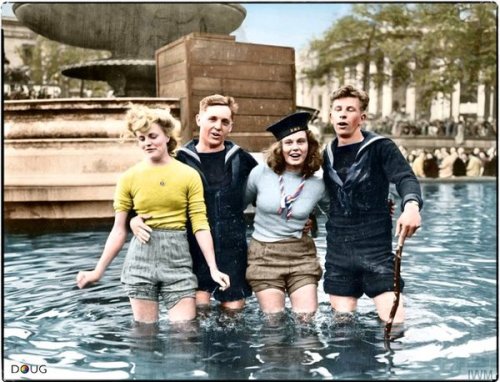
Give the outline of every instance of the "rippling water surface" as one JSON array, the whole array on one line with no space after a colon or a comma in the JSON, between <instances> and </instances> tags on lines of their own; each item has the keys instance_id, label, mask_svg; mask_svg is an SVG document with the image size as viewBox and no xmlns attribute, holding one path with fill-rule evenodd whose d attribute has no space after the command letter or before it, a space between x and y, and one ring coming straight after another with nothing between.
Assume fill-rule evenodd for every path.
<instances>
[{"instance_id":1,"label":"rippling water surface","mask_svg":"<svg viewBox=\"0 0 500 382\"><path fill-rule=\"evenodd\" d=\"M255 297L250 298L243 313L230 318L215 307L189 327L175 327L169 324L164 311L158 328L141 328L133 325L130 305L120 285L119 276L127 246L121 252L98 285L85 290L77 290L74 279L78 270L94 267L109 232L79 232L35 235L7 234L4 239L4 376L15 378L114 379L435 379L493 379L497 372L497 282L496 183L484 183L427 183L422 185L425 202L422 230L405 244L401 273L406 280L405 297L407 320L403 328L394 328L399 337L388 348L383 342L383 327L378 320L371 301L365 297L360 300L357 314L353 319L334 320L320 282L320 309L314 321L306 324L298 322L289 312L275 323L267 321L260 315ZM320 232L316 242L322 262L325 254L324 221L320 221ZM13 373L23 364L33 367L27 374Z\"/></svg>"}]
</instances>

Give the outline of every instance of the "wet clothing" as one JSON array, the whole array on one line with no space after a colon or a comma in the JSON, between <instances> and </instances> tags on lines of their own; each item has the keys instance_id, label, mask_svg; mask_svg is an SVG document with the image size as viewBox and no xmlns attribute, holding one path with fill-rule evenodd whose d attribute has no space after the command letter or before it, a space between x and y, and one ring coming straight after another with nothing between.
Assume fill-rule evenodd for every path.
<instances>
[{"instance_id":1,"label":"wet clothing","mask_svg":"<svg viewBox=\"0 0 500 382\"><path fill-rule=\"evenodd\" d=\"M390 230L386 233L381 233L362 239L355 240L347 238L337 240L331 235L327 235L327 256L325 260L325 266L324 291L329 294L359 298L365 293L368 297L372 298L384 292L394 290L394 258L392 254L392 236ZM402 293L404 286L404 280L400 277L400 290Z\"/></svg>"},{"instance_id":2,"label":"wet clothing","mask_svg":"<svg viewBox=\"0 0 500 382\"><path fill-rule=\"evenodd\" d=\"M130 298L158 301L161 294L167 310L171 308L184 297L195 297L195 289L197 285L196 277L192 271L192 261L187 240L186 231L180 230L152 230L151 239L145 244L140 243L134 235L132 239L122 268L121 281Z\"/></svg>"},{"instance_id":3,"label":"wet clothing","mask_svg":"<svg viewBox=\"0 0 500 382\"><path fill-rule=\"evenodd\" d=\"M364 140L359 144L352 164L343 162L339 159L352 145L338 147L337 138L328 144L324 152L323 177L330 200L330 209L326 226L327 236L327 252L325 260L325 276L324 289L326 293L335 295L357 297L364 293L372 297L393 289L393 273L394 255L392 251L392 223L388 204L389 184L394 183L401 198L401 211L409 200L416 200L421 208L423 203L419 183L409 165L393 141L375 133L363 131ZM343 181L339 173L346 173ZM345 163L337 168L336 162Z\"/></svg>"},{"instance_id":4,"label":"wet clothing","mask_svg":"<svg viewBox=\"0 0 500 382\"><path fill-rule=\"evenodd\" d=\"M116 212L123 211L127 212L133 209L138 214L148 214L153 216L145 222L151 228L173 229L185 229L188 216L195 231L209 229L206 213L206 207L204 201L202 182L198 173L188 166L172 158L168 164L159 166L152 165L145 161L140 162L130 168L120 176L116 188L113 205Z\"/></svg>"},{"instance_id":5,"label":"wet clothing","mask_svg":"<svg viewBox=\"0 0 500 382\"><path fill-rule=\"evenodd\" d=\"M140 162L129 169L120 177L115 191L114 204L115 211L129 211L133 209L139 214L149 214L153 216L145 222L154 229L147 244L141 244L134 235L130 244L121 273L121 281L130 298L158 301L161 295L168 310L185 297L194 297L197 281L192 269L192 263L185 230L188 215L196 231L209 229L201 179L197 172L173 158L167 165L154 166L145 161Z\"/></svg>"},{"instance_id":6,"label":"wet clothing","mask_svg":"<svg viewBox=\"0 0 500 382\"><path fill-rule=\"evenodd\" d=\"M325 187L322 178L316 175L307 178L300 194L291 206L291 216L287 220L285 208L279 215L280 201L281 197L279 177L266 163L262 163L253 169L249 177L245 198L247 203L255 203L256 207L254 222L253 238L260 241L267 242L277 241L294 237L300 239L306 222L314 208L323 196L325 192ZM282 174L284 182L284 195L292 195L301 184L302 176L296 173L286 171Z\"/></svg>"},{"instance_id":7,"label":"wet clothing","mask_svg":"<svg viewBox=\"0 0 500 382\"><path fill-rule=\"evenodd\" d=\"M309 284L317 285L322 273L313 239L302 232L308 217L325 193L325 187L322 179L315 175L304 180L301 174L285 171L282 175L282 184L279 177L266 163L262 163L253 169L249 178L245 201L255 203L256 207L254 222L254 230L250 244L248 258L247 279L255 293L270 288L279 289L290 294L299 288ZM283 195L296 195L291 206L291 215L287 216L287 209L283 207Z\"/></svg>"},{"instance_id":8,"label":"wet clothing","mask_svg":"<svg viewBox=\"0 0 500 382\"><path fill-rule=\"evenodd\" d=\"M248 258L248 265L246 276L254 292L258 292L269 288L278 289L284 292L291 294L298 289L306 285L312 284L317 285L323 273L318 259L315 244L312 238L305 234L299 239L293 238L272 242L262 242L252 238L249 245Z\"/></svg>"},{"instance_id":9,"label":"wet clothing","mask_svg":"<svg viewBox=\"0 0 500 382\"><path fill-rule=\"evenodd\" d=\"M196 151L197 140L191 140L177 152L177 159L198 171L203 181L205 202L207 209L207 214L214 243L216 263L220 271L229 275L231 287L224 291L220 291L217 284L212 280L208 266L204 257L192 232L188 228L188 238L191 255L193 259L193 270L198 279L198 290L213 292L214 298L222 302L239 300L251 296L251 290L245 278L247 262L246 222L244 215L245 206L244 201L245 189L249 173L257 164L256 160L248 153L232 142L226 140L223 152L202 154ZM221 167L224 171L223 176L218 172Z\"/></svg>"}]
</instances>

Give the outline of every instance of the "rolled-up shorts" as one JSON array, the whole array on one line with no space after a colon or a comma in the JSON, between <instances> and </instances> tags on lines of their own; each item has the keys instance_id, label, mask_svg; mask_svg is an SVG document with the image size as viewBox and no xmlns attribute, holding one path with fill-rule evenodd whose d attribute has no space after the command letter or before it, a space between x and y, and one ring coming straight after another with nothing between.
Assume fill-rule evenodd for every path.
<instances>
[{"instance_id":1,"label":"rolled-up shorts","mask_svg":"<svg viewBox=\"0 0 500 382\"><path fill-rule=\"evenodd\" d=\"M392 251L391 232L356 239L352 237L341 237L331 234L327 234L327 252L325 260L325 266L324 289L325 293L333 295L359 298L365 293L368 297L373 298L385 292L394 291L394 255ZM400 290L402 293L404 286L404 280L400 277Z\"/></svg>"},{"instance_id":2,"label":"rolled-up shorts","mask_svg":"<svg viewBox=\"0 0 500 382\"><path fill-rule=\"evenodd\" d=\"M158 301L160 294L168 310L184 297L195 297L195 290L197 286L197 280L192 270L192 261L188 244L186 231L178 230L164 230L156 229L151 232L150 240L144 245L133 237L128 250L121 274L121 281L130 298Z\"/></svg>"},{"instance_id":3,"label":"rolled-up shorts","mask_svg":"<svg viewBox=\"0 0 500 382\"><path fill-rule=\"evenodd\" d=\"M322 270L318 259L315 245L313 239L307 235L303 235L301 239L287 239L275 242L262 242L252 238L249 245L248 256L248 265L246 273L247 280L255 293L270 288L282 290L290 295L296 290L306 285L311 284L317 285L322 275Z\"/></svg>"}]
</instances>

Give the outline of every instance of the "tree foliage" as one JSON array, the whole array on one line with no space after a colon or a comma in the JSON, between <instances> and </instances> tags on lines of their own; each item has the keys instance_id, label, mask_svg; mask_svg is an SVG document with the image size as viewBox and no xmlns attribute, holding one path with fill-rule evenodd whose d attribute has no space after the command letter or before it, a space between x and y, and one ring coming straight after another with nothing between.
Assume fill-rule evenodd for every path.
<instances>
[{"instance_id":1,"label":"tree foliage","mask_svg":"<svg viewBox=\"0 0 500 382\"><path fill-rule=\"evenodd\" d=\"M109 56L108 52L80 48L62 44L48 39L42 36L37 36L36 42L33 49L30 52L19 48L18 53L26 66L30 68L28 75L33 83L39 85L55 85L61 88L61 96L68 97L70 89L80 89L91 90L94 96L104 96L109 89L106 83L98 81L87 81L84 83L80 80L67 77L61 74L61 69L65 66L77 64L86 61L105 58Z\"/></svg>"},{"instance_id":2,"label":"tree foliage","mask_svg":"<svg viewBox=\"0 0 500 382\"><path fill-rule=\"evenodd\" d=\"M361 63L363 67L361 82L366 90L371 79L379 88L388 78L388 74L384 72L384 58L390 62L392 73L391 77L394 86L414 84L417 89L421 108L428 108L432 99L440 92L448 95L452 93L455 85L458 81L476 85L482 83L493 87L496 83L497 32L496 25L496 3L418 3L410 4L402 3L386 4L357 4L353 5L351 14L336 20L321 38L312 41L309 48L309 57L313 57L313 65L303 71L311 81L322 81L332 75L343 79L345 68ZM377 64L377 73L370 74L370 63Z\"/></svg>"}]
</instances>

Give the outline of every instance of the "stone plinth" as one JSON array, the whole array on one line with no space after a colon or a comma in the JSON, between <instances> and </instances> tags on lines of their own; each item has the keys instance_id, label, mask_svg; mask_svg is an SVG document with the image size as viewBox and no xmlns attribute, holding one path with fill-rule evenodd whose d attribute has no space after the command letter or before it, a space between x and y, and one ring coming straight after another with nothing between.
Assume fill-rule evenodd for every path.
<instances>
[{"instance_id":1,"label":"stone plinth","mask_svg":"<svg viewBox=\"0 0 500 382\"><path fill-rule=\"evenodd\" d=\"M145 104L151 107L170 107L173 115L179 119L179 100L170 98L125 98L121 99L108 99L17 101L5 101L4 106L4 217L7 222L55 219L63 220L113 218L112 202L115 186L118 176L132 165L142 159L142 153L137 146L134 139L124 139L120 136L126 130L124 118L130 102Z\"/></svg>"},{"instance_id":2,"label":"stone plinth","mask_svg":"<svg viewBox=\"0 0 500 382\"><path fill-rule=\"evenodd\" d=\"M233 36L218 35L203 33L192 33L165 46L156 52L157 84L157 95L161 97L168 96L178 97L181 101L181 119L183 130L183 141L198 136L198 128L195 122L195 116L199 109L199 101L207 95L217 93L234 97L239 105L239 110L234 120L234 125L230 138L248 151L260 151L274 142L274 137L269 133L265 132L265 128L296 109L295 68L295 53L293 48L247 43L238 43Z\"/></svg>"}]
</instances>

